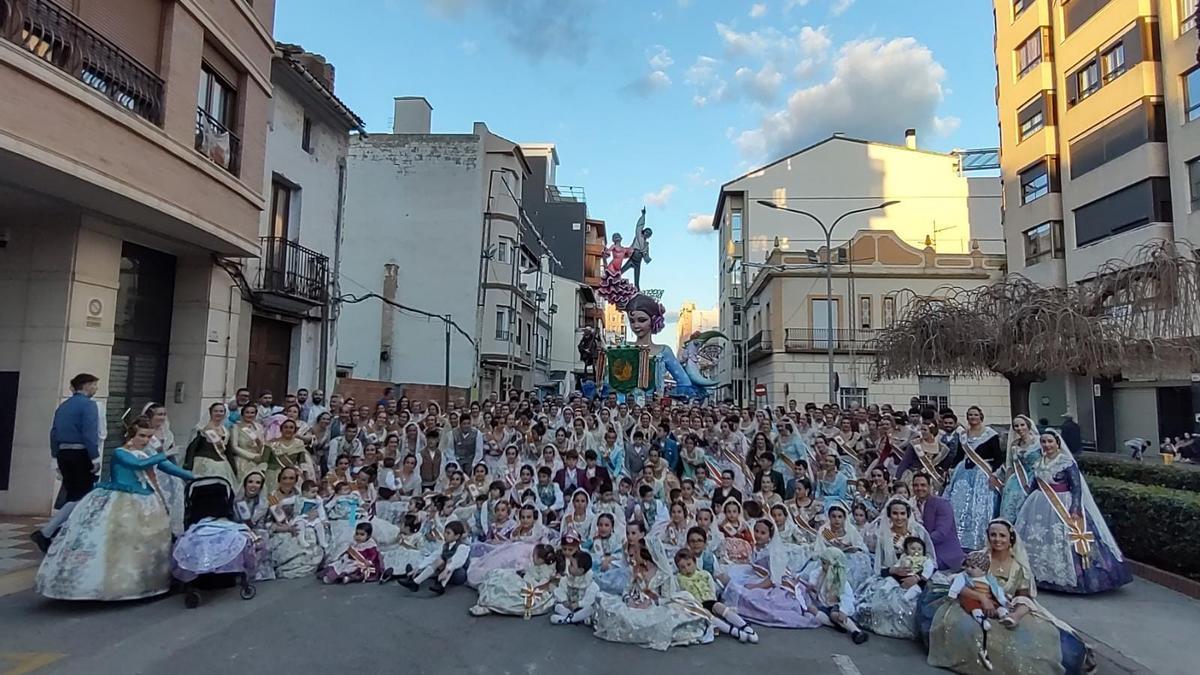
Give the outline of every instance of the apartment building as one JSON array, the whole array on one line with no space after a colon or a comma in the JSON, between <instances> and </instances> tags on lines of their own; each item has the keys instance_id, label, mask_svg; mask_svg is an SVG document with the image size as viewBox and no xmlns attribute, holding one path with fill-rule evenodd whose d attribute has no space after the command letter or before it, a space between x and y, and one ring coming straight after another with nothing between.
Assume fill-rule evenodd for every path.
<instances>
[{"instance_id":1,"label":"apartment building","mask_svg":"<svg viewBox=\"0 0 1200 675\"><path fill-rule=\"evenodd\" d=\"M179 430L197 423L208 404L228 397L238 380L238 333L244 320L237 286L224 261L260 256L259 223L264 206L263 181L272 66L274 2L268 0L3 0L0 4L0 199L6 211L0 226L0 513L46 514L52 505L55 479L46 446L51 415L75 373L89 372L101 377L98 398L107 405L108 446L121 440L120 416L151 401L165 402Z\"/></svg>"},{"instance_id":2,"label":"apartment building","mask_svg":"<svg viewBox=\"0 0 1200 675\"><path fill-rule=\"evenodd\" d=\"M375 299L343 305L338 323L356 328L340 332L337 347L338 375L399 385L444 385L446 369L444 346L449 333L450 386L457 396L481 382L483 396L510 387L533 387L538 361L548 366L550 290L545 250L521 207L523 184L533 173L521 146L490 131L481 121L468 133L431 133L432 106L422 97L397 97L392 133L353 137L350 143L340 281L343 293L361 296L371 292L415 311L403 310ZM454 322L450 329L440 316Z\"/></svg>"},{"instance_id":3,"label":"apartment building","mask_svg":"<svg viewBox=\"0 0 1200 675\"><path fill-rule=\"evenodd\" d=\"M1003 268L1003 242L1000 221L1000 181L994 177L971 177L966 169L994 162L994 151L943 153L918 148L916 131L908 130L902 145L851 138L840 133L736 178L720 187L713 223L718 242L720 330L731 340L715 369L725 397L749 404L755 384L766 384L773 405L786 397L825 402L830 396L824 341L833 339L838 353L861 352L877 328L890 324L904 309L902 289L912 288L929 295L942 285L971 287L995 277ZM839 359L835 368L844 401L906 404L911 396L926 395L932 400L950 396L950 383L942 378L924 382L870 383L863 373L867 359ZM1007 408L1007 394L990 390L991 383L965 381L951 403L965 405L971 387L981 387L979 401L998 414ZM825 233L815 219L832 228L834 291L830 298L824 285ZM811 218L781 208L807 211ZM855 239L853 256L845 242Z\"/></svg>"},{"instance_id":4,"label":"apartment building","mask_svg":"<svg viewBox=\"0 0 1200 675\"><path fill-rule=\"evenodd\" d=\"M1004 198L1004 226L1010 269L1044 285L1063 286L1088 282L1105 261L1124 258L1135 246L1157 239L1196 239L1200 226L1200 124L1200 72L1197 68L1196 0L995 0L997 88ZM1200 410L1200 402L1194 403L1187 371L1164 378L1128 373L1114 380L1056 376L1035 385L1031 397L1035 417L1056 418L1067 411L1078 416L1086 439L1109 451L1135 435L1153 440L1194 430L1193 413Z\"/></svg>"}]
</instances>

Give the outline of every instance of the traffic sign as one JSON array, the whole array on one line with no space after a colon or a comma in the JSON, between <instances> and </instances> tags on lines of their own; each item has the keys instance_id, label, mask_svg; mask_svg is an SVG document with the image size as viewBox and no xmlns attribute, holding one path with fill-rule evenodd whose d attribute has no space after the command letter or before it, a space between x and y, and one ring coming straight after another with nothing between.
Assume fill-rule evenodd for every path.
<instances>
[{"instance_id":1,"label":"traffic sign","mask_svg":"<svg viewBox=\"0 0 1200 675\"><path fill-rule=\"evenodd\" d=\"M754 388L754 392L757 397L767 397L767 387L763 384L756 384Z\"/></svg>"}]
</instances>

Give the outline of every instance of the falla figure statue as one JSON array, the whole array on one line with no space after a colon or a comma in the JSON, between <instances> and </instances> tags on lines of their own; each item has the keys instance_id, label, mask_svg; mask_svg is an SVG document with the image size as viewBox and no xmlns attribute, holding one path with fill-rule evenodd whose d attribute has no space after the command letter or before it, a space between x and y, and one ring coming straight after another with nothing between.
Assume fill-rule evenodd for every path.
<instances>
[{"instance_id":1,"label":"falla figure statue","mask_svg":"<svg viewBox=\"0 0 1200 675\"><path fill-rule=\"evenodd\" d=\"M631 395L640 402L647 397L661 397L665 394L667 372L674 380L671 397L687 399L704 397L706 393L695 386L669 346L653 343L653 336L665 327L665 309L659 302L639 292L621 307L627 316L628 325L636 337L632 345L610 348L602 353L597 371L604 379L604 391L613 391L622 395Z\"/></svg>"}]
</instances>

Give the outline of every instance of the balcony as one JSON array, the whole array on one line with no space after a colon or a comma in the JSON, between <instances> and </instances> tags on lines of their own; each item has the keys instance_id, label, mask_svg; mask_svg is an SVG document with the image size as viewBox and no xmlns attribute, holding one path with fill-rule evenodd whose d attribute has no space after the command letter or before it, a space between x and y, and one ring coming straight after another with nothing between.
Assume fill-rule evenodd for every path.
<instances>
[{"instance_id":1,"label":"balcony","mask_svg":"<svg viewBox=\"0 0 1200 675\"><path fill-rule=\"evenodd\" d=\"M586 203L586 198L584 188L575 186L546 185L546 203Z\"/></svg>"},{"instance_id":2,"label":"balcony","mask_svg":"<svg viewBox=\"0 0 1200 675\"><path fill-rule=\"evenodd\" d=\"M753 362L765 357L773 351L772 334L771 330L761 330L749 338L747 342L747 354L750 361Z\"/></svg>"},{"instance_id":3,"label":"balcony","mask_svg":"<svg viewBox=\"0 0 1200 675\"><path fill-rule=\"evenodd\" d=\"M871 343L876 335L875 329L833 329L787 328L785 334L784 349L788 352L826 352L832 339L834 352L860 352L872 350Z\"/></svg>"},{"instance_id":4,"label":"balcony","mask_svg":"<svg viewBox=\"0 0 1200 675\"><path fill-rule=\"evenodd\" d=\"M115 105L160 126L162 122L164 81L107 39L89 27L78 17L49 0L0 0L0 37L26 49L38 58L66 73L105 96Z\"/></svg>"},{"instance_id":5,"label":"balcony","mask_svg":"<svg viewBox=\"0 0 1200 675\"><path fill-rule=\"evenodd\" d=\"M313 307L325 304L327 297L329 262L327 256L306 248L290 240L279 237L260 237L262 255L254 289L256 300L263 306L279 311L296 314L303 314Z\"/></svg>"},{"instance_id":6,"label":"balcony","mask_svg":"<svg viewBox=\"0 0 1200 675\"><path fill-rule=\"evenodd\" d=\"M235 176L239 175L240 165L240 139L227 128L201 108L197 108L195 148L213 162Z\"/></svg>"}]
</instances>

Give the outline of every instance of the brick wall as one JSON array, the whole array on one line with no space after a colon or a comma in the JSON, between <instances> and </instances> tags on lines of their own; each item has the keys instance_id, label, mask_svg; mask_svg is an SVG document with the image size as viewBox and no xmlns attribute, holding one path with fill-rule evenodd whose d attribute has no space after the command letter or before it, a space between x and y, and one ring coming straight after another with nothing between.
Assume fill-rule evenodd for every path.
<instances>
[{"instance_id":1,"label":"brick wall","mask_svg":"<svg viewBox=\"0 0 1200 675\"><path fill-rule=\"evenodd\" d=\"M360 404L364 403L371 405L382 397L384 388L391 385L396 388L395 397L406 396L414 400L442 402L443 386L411 383L400 383L394 384L382 381L351 378L338 378L335 393L340 394L343 398L352 397ZM450 402L460 399L469 400L469 389L460 387L450 387Z\"/></svg>"}]
</instances>

